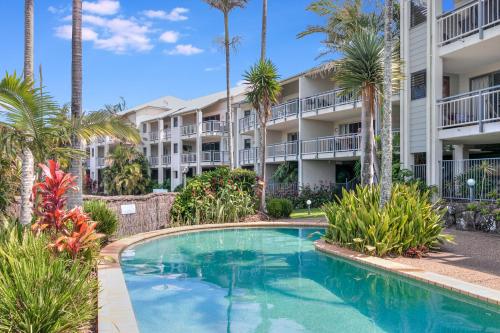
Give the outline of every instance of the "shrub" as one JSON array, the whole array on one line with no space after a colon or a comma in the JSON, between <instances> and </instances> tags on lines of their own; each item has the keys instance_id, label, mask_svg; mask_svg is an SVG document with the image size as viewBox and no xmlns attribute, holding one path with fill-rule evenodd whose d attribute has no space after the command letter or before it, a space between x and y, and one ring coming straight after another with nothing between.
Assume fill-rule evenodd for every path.
<instances>
[{"instance_id":1,"label":"shrub","mask_svg":"<svg viewBox=\"0 0 500 333\"><path fill-rule=\"evenodd\" d=\"M105 234L107 237L112 236L116 232L118 225L118 218L116 214L112 210L108 208L105 202L100 200L93 200L84 202L84 212L88 214L92 221L97 222L96 231L99 233Z\"/></svg>"},{"instance_id":2,"label":"shrub","mask_svg":"<svg viewBox=\"0 0 500 333\"><path fill-rule=\"evenodd\" d=\"M451 240L450 236L442 235L443 225L441 219L444 212L437 209L437 205L430 202L431 191L420 192L417 184L410 185L395 184L390 201L381 209L379 208L380 196L380 187L364 187L358 186L355 191L349 192L344 190L342 197L338 203L332 203L325 205L323 209L330 223L325 236L326 241L345 246L357 251L382 256L389 254L402 255L411 249L434 248L441 242L445 240Z\"/></svg>"},{"instance_id":3,"label":"shrub","mask_svg":"<svg viewBox=\"0 0 500 333\"><path fill-rule=\"evenodd\" d=\"M89 328L97 312L97 298L98 284L96 276L92 272L92 263L84 261L73 262L66 253L55 257L47 248L48 239L44 234L36 236L28 230L22 230L15 227L5 228L0 228L0 273L0 327L1 332L79 332Z\"/></svg>"},{"instance_id":4,"label":"shrub","mask_svg":"<svg viewBox=\"0 0 500 333\"><path fill-rule=\"evenodd\" d=\"M283 199L275 198L274 199L270 199L267 204L267 211L270 216L276 218L289 217L293 210L293 205L291 201L287 199Z\"/></svg>"}]
</instances>

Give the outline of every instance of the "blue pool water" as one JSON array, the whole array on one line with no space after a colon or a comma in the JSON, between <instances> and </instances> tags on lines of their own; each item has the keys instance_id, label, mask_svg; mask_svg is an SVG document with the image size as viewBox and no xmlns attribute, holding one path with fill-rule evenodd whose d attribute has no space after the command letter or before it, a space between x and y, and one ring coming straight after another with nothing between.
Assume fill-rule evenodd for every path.
<instances>
[{"instance_id":1,"label":"blue pool water","mask_svg":"<svg viewBox=\"0 0 500 333\"><path fill-rule=\"evenodd\" d=\"M131 247L122 254L122 268L141 333L173 332L206 333L264 333L383 332L500 332L500 307L485 304L433 287L364 267L314 251L313 241L319 236L307 237L316 230L306 229L230 229L226 230L193 233L157 239Z\"/></svg>"}]
</instances>

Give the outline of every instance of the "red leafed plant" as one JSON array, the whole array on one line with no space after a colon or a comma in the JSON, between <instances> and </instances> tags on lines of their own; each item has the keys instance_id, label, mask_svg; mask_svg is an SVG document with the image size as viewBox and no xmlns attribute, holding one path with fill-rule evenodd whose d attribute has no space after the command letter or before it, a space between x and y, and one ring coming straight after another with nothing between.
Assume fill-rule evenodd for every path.
<instances>
[{"instance_id":1,"label":"red leafed plant","mask_svg":"<svg viewBox=\"0 0 500 333\"><path fill-rule=\"evenodd\" d=\"M76 184L74 176L61 170L57 162L50 160L47 165L40 164L43 174L43 180L37 183L33 186L32 197L34 204L34 213L36 220L32 227L35 232L49 232L52 236L54 240L50 247L60 252L66 251L75 259L82 250L90 248L96 244L96 240L100 237L95 231L96 223L91 221L89 217L78 207L68 211L66 208L66 201L65 194L70 190L76 190Z\"/></svg>"}]
</instances>

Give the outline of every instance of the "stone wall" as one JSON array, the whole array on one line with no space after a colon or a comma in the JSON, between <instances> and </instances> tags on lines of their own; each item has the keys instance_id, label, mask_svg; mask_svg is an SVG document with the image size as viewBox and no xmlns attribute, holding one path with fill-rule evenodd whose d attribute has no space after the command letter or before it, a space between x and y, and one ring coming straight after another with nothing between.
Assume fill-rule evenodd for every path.
<instances>
[{"instance_id":1,"label":"stone wall","mask_svg":"<svg viewBox=\"0 0 500 333\"><path fill-rule=\"evenodd\" d=\"M448 227L454 227L459 230L479 231L500 233L500 208L496 203L488 202L476 202L472 203L466 202L454 202L446 204L446 212L444 218L445 222Z\"/></svg>"},{"instance_id":2,"label":"stone wall","mask_svg":"<svg viewBox=\"0 0 500 333\"><path fill-rule=\"evenodd\" d=\"M117 214L119 219L119 226L115 237L121 237L133 235L139 233L157 230L167 227L170 222L170 212L176 193L154 193L140 196L97 196L85 195L83 200L102 200L106 202L109 208ZM19 203L17 202L9 208L9 214L13 216L19 216ZM135 213L127 214L122 214L122 208L131 210L135 210ZM122 207L126 204L128 207Z\"/></svg>"}]
</instances>

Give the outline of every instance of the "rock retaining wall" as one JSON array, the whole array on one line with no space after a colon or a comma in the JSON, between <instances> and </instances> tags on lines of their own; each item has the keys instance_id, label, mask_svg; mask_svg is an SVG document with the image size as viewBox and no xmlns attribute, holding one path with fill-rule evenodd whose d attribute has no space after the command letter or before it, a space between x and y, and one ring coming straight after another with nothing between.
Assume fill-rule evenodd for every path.
<instances>
[{"instance_id":1,"label":"rock retaining wall","mask_svg":"<svg viewBox=\"0 0 500 333\"><path fill-rule=\"evenodd\" d=\"M497 204L488 202L475 202L473 203L465 202L446 203L446 212L444 218L445 222L448 227L454 227L459 230L493 232L500 233L500 208Z\"/></svg>"}]
</instances>

